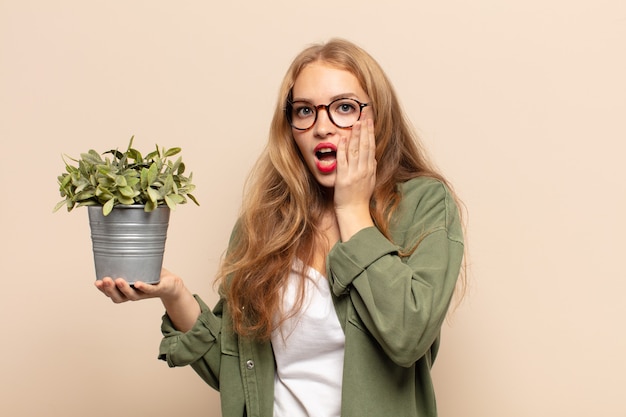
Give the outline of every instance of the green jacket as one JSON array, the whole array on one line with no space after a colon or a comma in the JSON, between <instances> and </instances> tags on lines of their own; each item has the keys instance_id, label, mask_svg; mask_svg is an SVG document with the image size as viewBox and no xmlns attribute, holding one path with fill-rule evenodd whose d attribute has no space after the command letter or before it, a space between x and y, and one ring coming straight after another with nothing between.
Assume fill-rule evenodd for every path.
<instances>
[{"instance_id":1,"label":"green jacket","mask_svg":"<svg viewBox=\"0 0 626 417\"><path fill-rule=\"evenodd\" d=\"M392 223L393 244L374 227L361 230L348 241L337 243L329 252L326 272L332 290L336 311L345 334L345 352L341 417L432 417L437 415L434 391L430 371L438 349L440 332L458 276L463 255L463 239L458 210L447 188L440 182L430 178L420 177L399 185L403 197ZM195 326L186 333L177 332L166 314L162 324L163 337L159 358L165 360L170 367L189 365L211 386L220 391L223 417L272 417L275 365L271 343L260 343L237 337L231 330L231 317L224 300L220 300L212 312L197 296L202 312ZM406 257L400 257L400 252L409 250L419 243L418 248Z\"/></svg>"}]
</instances>

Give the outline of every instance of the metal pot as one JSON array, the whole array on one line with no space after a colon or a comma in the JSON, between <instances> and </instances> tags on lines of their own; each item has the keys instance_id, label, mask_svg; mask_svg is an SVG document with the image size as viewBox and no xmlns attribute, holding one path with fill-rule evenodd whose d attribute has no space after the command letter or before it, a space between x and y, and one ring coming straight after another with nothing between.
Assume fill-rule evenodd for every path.
<instances>
[{"instance_id":1,"label":"metal pot","mask_svg":"<svg viewBox=\"0 0 626 417\"><path fill-rule=\"evenodd\" d=\"M159 282L163 260L170 210L168 206L161 206L150 212L144 212L144 205L118 205L106 216L102 215L102 206L89 206L88 211L94 257L96 276L98 280L107 277L116 278L120 277L125 279L132 285L136 281L140 281L153 284Z\"/></svg>"}]
</instances>

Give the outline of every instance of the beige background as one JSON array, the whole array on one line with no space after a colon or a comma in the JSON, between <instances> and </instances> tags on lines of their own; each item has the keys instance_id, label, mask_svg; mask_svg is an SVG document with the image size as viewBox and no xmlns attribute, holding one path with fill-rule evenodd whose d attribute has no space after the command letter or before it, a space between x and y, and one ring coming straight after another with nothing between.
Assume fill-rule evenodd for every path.
<instances>
[{"instance_id":1,"label":"beige background","mask_svg":"<svg viewBox=\"0 0 626 417\"><path fill-rule=\"evenodd\" d=\"M361 44L379 60L397 87L401 100L439 166L451 178L468 207L472 293L444 328L444 343L435 374L442 417L625 416L626 363L624 242L626 202L624 163L626 145L626 3L622 0L500 0L251 2L169 1L0 0L0 125L2 184L0 211L3 274L0 295L0 414L13 417L32 416L219 416L219 398L188 369L171 369L156 360L162 309L158 300L115 306L95 290L86 211L50 213L58 198L56 177L63 169L62 152L74 156L93 147L99 151L125 146L133 133L139 148L180 146L196 180L201 207L183 206L172 217L165 265L185 277L189 287L213 303L215 297L211 282L239 206L243 181L264 143L279 83L292 57L307 44L340 35Z\"/></svg>"}]
</instances>

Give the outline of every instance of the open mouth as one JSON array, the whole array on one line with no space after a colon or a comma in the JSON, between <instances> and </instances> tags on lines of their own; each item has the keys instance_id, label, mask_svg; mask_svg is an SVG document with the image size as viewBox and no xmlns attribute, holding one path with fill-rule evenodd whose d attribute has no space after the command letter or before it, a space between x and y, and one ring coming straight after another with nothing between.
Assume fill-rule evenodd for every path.
<instances>
[{"instance_id":1,"label":"open mouth","mask_svg":"<svg viewBox=\"0 0 626 417\"><path fill-rule=\"evenodd\" d=\"M336 167L336 145L328 143L318 144L315 149L316 163L317 167L320 172L325 173L332 172Z\"/></svg>"},{"instance_id":2,"label":"open mouth","mask_svg":"<svg viewBox=\"0 0 626 417\"><path fill-rule=\"evenodd\" d=\"M336 158L336 151L330 148L323 148L316 151L316 156L318 160L322 161L326 161L335 160Z\"/></svg>"}]
</instances>

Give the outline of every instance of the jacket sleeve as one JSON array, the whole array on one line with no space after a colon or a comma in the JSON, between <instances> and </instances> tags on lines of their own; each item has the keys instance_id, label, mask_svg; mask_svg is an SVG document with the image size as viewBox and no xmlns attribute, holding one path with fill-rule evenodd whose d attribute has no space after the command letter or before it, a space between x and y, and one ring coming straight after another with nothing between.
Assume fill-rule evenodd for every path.
<instances>
[{"instance_id":1,"label":"jacket sleeve","mask_svg":"<svg viewBox=\"0 0 626 417\"><path fill-rule=\"evenodd\" d=\"M194 296L201 307L201 314L192 329L185 333L176 330L167 314L163 316L161 329L164 337L161 342L159 352L159 359L164 360L171 367L190 365L202 378L206 382L212 387L219 390L219 372L221 360L221 328L223 300L220 300L212 312L198 296Z\"/></svg>"},{"instance_id":2,"label":"jacket sleeve","mask_svg":"<svg viewBox=\"0 0 626 417\"><path fill-rule=\"evenodd\" d=\"M400 245L392 243L375 227L364 229L353 236L349 241L336 244L329 254L330 283L335 296L349 296L360 321L352 324L364 327L376 340L391 360L401 366L409 367L428 351L439 335L457 280L464 251L458 210L448 191L442 183L434 180L425 181L418 179L407 185L392 232L393 237Z\"/></svg>"}]
</instances>

